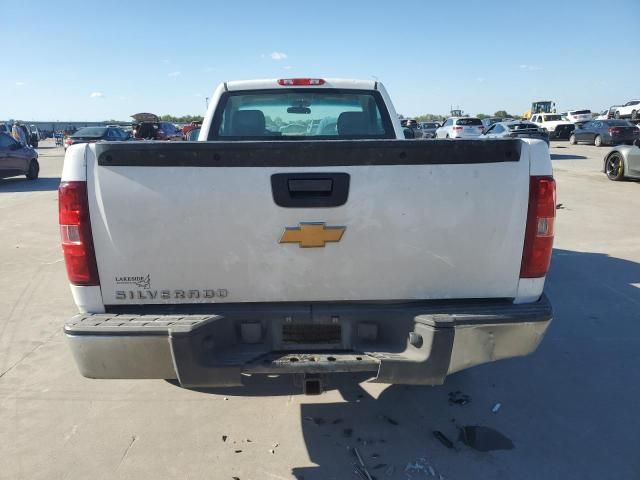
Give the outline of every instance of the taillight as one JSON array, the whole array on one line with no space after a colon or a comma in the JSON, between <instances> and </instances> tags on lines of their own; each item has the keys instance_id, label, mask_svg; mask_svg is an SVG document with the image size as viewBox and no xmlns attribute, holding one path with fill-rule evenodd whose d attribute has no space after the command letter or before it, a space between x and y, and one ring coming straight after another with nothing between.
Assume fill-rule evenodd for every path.
<instances>
[{"instance_id":1,"label":"taillight","mask_svg":"<svg viewBox=\"0 0 640 480\"><path fill-rule=\"evenodd\" d=\"M608 129L609 134L613 135L614 134L619 134L621 130L619 127L612 127Z\"/></svg>"},{"instance_id":2,"label":"taillight","mask_svg":"<svg viewBox=\"0 0 640 480\"><path fill-rule=\"evenodd\" d=\"M89 213L86 181L72 181L70 182L62 182L59 187L59 222L63 252L69 280L72 284L84 286L99 285L99 279L93 244Z\"/></svg>"},{"instance_id":3,"label":"taillight","mask_svg":"<svg viewBox=\"0 0 640 480\"><path fill-rule=\"evenodd\" d=\"M464 130L463 129L463 127L461 126L455 126L454 125L453 130L458 131Z\"/></svg>"},{"instance_id":4,"label":"taillight","mask_svg":"<svg viewBox=\"0 0 640 480\"><path fill-rule=\"evenodd\" d=\"M529 200L527 220L520 276L522 278L536 278L545 276L549 268L553 247L556 198L555 180L549 176L532 176L530 180Z\"/></svg>"},{"instance_id":5,"label":"taillight","mask_svg":"<svg viewBox=\"0 0 640 480\"><path fill-rule=\"evenodd\" d=\"M291 79L279 79L278 84L282 86L310 86L321 85L325 84L325 79L301 78L293 78Z\"/></svg>"}]
</instances>

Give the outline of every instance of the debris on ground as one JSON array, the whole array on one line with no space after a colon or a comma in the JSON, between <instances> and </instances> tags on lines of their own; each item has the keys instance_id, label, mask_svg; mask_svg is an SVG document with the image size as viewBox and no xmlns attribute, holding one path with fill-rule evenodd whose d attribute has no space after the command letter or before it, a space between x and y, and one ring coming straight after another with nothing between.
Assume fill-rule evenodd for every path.
<instances>
[{"instance_id":1,"label":"debris on ground","mask_svg":"<svg viewBox=\"0 0 640 480\"><path fill-rule=\"evenodd\" d=\"M238 453L242 453L242 450L236 450L233 452L237 454Z\"/></svg>"},{"instance_id":2,"label":"debris on ground","mask_svg":"<svg viewBox=\"0 0 640 480\"><path fill-rule=\"evenodd\" d=\"M400 425L399 424L397 421L390 417L385 415L382 415L380 418L390 424L396 426Z\"/></svg>"},{"instance_id":3,"label":"debris on ground","mask_svg":"<svg viewBox=\"0 0 640 480\"><path fill-rule=\"evenodd\" d=\"M364 476L365 480L373 480L372 476L370 475L364 462L357 448L354 447L350 449L358 461L358 464L354 465L357 472Z\"/></svg>"},{"instance_id":4,"label":"debris on ground","mask_svg":"<svg viewBox=\"0 0 640 480\"><path fill-rule=\"evenodd\" d=\"M225 442L226 442L226 441L228 437L227 435L222 435L222 441Z\"/></svg>"},{"instance_id":5,"label":"debris on ground","mask_svg":"<svg viewBox=\"0 0 640 480\"><path fill-rule=\"evenodd\" d=\"M304 420L314 423L316 426L320 426L325 424L325 420L323 418L319 417L304 417Z\"/></svg>"},{"instance_id":6,"label":"debris on ground","mask_svg":"<svg viewBox=\"0 0 640 480\"><path fill-rule=\"evenodd\" d=\"M453 392L449 392L449 397L448 401L451 406L455 404L463 406L471 402L471 398L469 395L465 394L460 391Z\"/></svg>"},{"instance_id":7,"label":"debris on ground","mask_svg":"<svg viewBox=\"0 0 640 480\"><path fill-rule=\"evenodd\" d=\"M223 400L227 401L228 399L228 397L224 397L225 398Z\"/></svg>"},{"instance_id":8,"label":"debris on ground","mask_svg":"<svg viewBox=\"0 0 640 480\"><path fill-rule=\"evenodd\" d=\"M564 207L562 203L560 203L556 205L556 209L564 209Z\"/></svg>"},{"instance_id":9,"label":"debris on ground","mask_svg":"<svg viewBox=\"0 0 640 480\"><path fill-rule=\"evenodd\" d=\"M498 431L489 427L481 426L464 426L460 428L459 440L469 447L482 452L487 452L495 450L510 450L514 448L513 442L508 438Z\"/></svg>"},{"instance_id":10,"label":"debris on ground","mask_svg":"<svg viewBox=\"0 0 640 480\"><path fill-rule=\"evenodd\" d=\"M435 430L431 433L433 433L434 437L442 443L445 447L449 449L453 449L454 445L452 441L444 434L440 431Z\"/></svg>"},{"instance_id":11,"label":"debris on ground","mask_svg":"<svg viewBox=\"0 0 640 480\"><path fill-rule=\"evenodd\" d=\"M444 477L428 462L426 458L423 457L416 460L415 462L407 464L405 468L405 473L409 474L409 475L413 472L421 472L432 477L435 477L444 480Z\"/></svg>"},{"instance_id":12,"label":"debris on ground","mask_svg":"<svg viewBox=\"0 0 640 480\"><path fill-rule=\"evenodd\" d=\"M500 410L501 406L501 403L496 403L493 407L491 411L495 414L496 413Z\"/></svg>"}]
</instances>

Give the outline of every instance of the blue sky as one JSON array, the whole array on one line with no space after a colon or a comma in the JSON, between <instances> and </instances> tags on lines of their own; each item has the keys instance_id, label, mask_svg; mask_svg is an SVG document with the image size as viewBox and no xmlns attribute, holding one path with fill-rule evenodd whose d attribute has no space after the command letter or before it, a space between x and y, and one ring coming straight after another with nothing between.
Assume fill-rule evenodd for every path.
<instances>
[{"instance_id":1,"label":"blue sky","mask_svg":"<svg viewBox=\"0 0 640 480\"><path fill-rule=\"evenodd\" d=\"M129 115L141 111L179 115L203 113L206 99L221 80L302 76L370 78L374 75L385 84L400 114L447 113L451 104L473 114L505 109L512 113L523 113L534 99L554 99L560 109L579 108L602 109L640 96L640 0L597 1L593 0L429 1L381 2L369 1L248 1L239 2L175 1L19 1L0 0L0 35L6 40L0 78L0 119L77 120L127 119Z\"/></svg>"}]
</instances>

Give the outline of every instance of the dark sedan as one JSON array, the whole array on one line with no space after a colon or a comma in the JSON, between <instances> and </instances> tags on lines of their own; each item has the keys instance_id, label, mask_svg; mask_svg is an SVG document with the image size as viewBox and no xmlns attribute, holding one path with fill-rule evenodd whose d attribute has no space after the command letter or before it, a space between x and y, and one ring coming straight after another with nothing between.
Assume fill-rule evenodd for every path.
<instances>
[{"instance_id":1,"label":"dark sedan","mask_svg":"<svg viewBox=\"0 0 640 480\"><path fill-rule=\"evenodd\" d=\"M582 142L586 142L597 146L627 144L631 145L639 136L640 130L628 121L622 120L611 119L609 120L596 120L588 122L580 126L576 125L575 129L569 140L570 144L576 144Z\"/></svg>"},{"instance_id":2,"label":"dark sedan","mask_svg":"<svg viewBox=\"0 0 640 480\"><path fill-rule=\"evenodd\" d=\"M422 132L423 138L435 138L435 131L442 125L438 122L422 122L417 124Z\"/></svg>"},{"instance_id":3,"label":"dark sedan","mask_svg":"<svg viewBox=\"0 0 640 480\"><path fill-rule=\"evenodd\" d=\"M0 178L21 175L26 175L27 179L34 180L38 178L39 170L38 155L36 151L31 147L18 142L9 135L5 133L0 133Z\"/></svg>"},{"instance_id":4,"label":"dark sedan","mask_svg":"<svg viewBox=\"0 0 640 480\"><path fill-rule=\"evenodd\" d=\"M86 127L79 130L68 138L65 144L65 149L69 146L81 143L94 143L100 141L124 141L129 139L129 135L122 129L118 127Z\"/></svg>"},{"instance_id":5,"label":"dark sedan","mask_svg":"<svg viewBox=\"0 0 640 480\"><path fill-rule=\"evenodd\" d=\"M549 135L548 131L531 122L523 121L510 121L508 122L501 122L495 123L488 128L483 135L482 138L530 138L543 140L549 145Z\"/></svg>"}]
</instances>

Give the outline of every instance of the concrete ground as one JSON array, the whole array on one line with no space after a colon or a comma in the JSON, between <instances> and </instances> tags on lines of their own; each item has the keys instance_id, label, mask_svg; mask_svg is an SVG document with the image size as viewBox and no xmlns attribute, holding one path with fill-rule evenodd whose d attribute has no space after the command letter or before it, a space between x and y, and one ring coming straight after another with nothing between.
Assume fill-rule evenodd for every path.
<instances>
[{"instance_id":1,"label":"concrete ground","mask_svg":"<svg viewBox=\"0 0 640 480\"><path fill-rule=\"evenodd\" d=\"M558 184L558 209L556 249L546 288L555 310L555 319L540 349L532 356L485 365L451 376L443 386L430 388L382 387L336 380L329 392L317 397L305 397L287 380L248 379L248 388L200 392L181 389L165 381L98 381L80 377L62 335L63 320L76 311L68 288L58 240L56 192L64 152L44 141L40 150L41 178L33 183L20 178L0 180L0 479L233 479L356 479L348 446L356 446L377 479L436 478L454 479L628 479L640 477L640 457L637 452L640 340L640 182L611 183L600 171L604 148L552 142L553 163ZM457 440L456 425L482 425L496 429L514 442L514 449L481 453L456 442L456 449L446 449L431 433L439 429L452 440ZM456 390L471 396L467 405L448 404L448 394ZM500 402L500 411L492 414L492 406Z\"/></svg>"}]
</instances>

